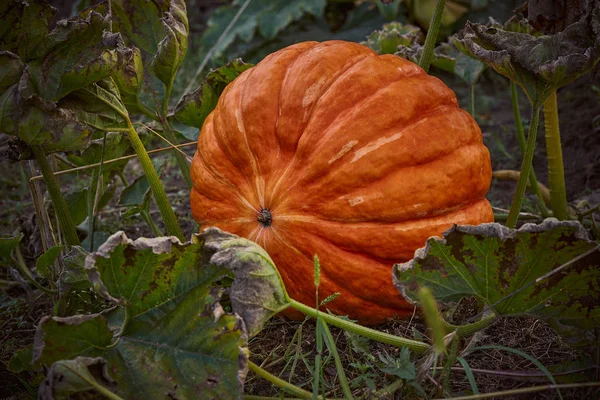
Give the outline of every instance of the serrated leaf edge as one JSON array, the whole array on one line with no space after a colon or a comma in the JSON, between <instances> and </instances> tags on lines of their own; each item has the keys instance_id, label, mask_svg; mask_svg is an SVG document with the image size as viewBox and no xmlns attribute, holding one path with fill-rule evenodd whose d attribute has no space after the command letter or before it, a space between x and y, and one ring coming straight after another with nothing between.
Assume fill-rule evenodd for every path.
<instances>
[{"instance_id":1,"label":"serrated leaf edge","mask_svg":"<svg viewBox=\"0 0 600 400\"><path fill-rule=\"evenodd\" d=\"M519 233L538 233L561 227L574 228L574 234L575 238L592 243L585 229L581 223L577 221L560 221L555 218L547 218L539 224L527 223L517 229L511 229L498 223L486 223L478 225L454 225L449 229L442 233L442 237L437 236L433 236L427 239L425 247L420 248L415 251L413 259L403 263L398 263L393 266L393 270L392 277L394 285L400 292L404 298L412 304L418 304L418 301L412 299L406 291L406 287L398 281L397 274L407 271L414 268L417 262L425 260L428 255L433 244L439 245L443 245L447 244L446 237L455 232L473 235L481 235L490 238L498 238L502 241L516 238Z\"/></svg>"},{"instance_id":2,"label":"serrated leaf edge","mask_svg":"<svg viewBox=\"0 0 600 400\"><path fill-rule=\"evenodd\" d=\"M101 279L100 274L96 267L96 261L99 257L106 258L110 258L111 253L117 246L125 244L132 246L136 250L152 249L153 253L158 254L166 253L170 252L173 245L183 245L177 237L173 236L153 238L139 238L135 240L129 239L124 231L119 231L112 235L99 247L97 251L89 254L86 258L84 267L88 274L88 276L93 285L96 292L104 297L108 300L116 304L125 305L125 298L117 299L111 296Z\"/></svg>"}]
</instances>

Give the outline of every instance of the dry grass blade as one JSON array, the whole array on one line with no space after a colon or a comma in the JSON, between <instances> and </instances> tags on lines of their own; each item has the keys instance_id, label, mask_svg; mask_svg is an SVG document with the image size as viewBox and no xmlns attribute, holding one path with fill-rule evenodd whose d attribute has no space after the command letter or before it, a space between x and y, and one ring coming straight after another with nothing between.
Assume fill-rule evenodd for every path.
<instances>
[{"instance_id":1,"label":"dry grass blade","mask_svg":"<svg viewBox=\"0 0 600 400\"><path fill-rule=\"evenodd\" d=\"M518 181L520 175L520 171L512 170L497 170L493 172L492 177L501 180L509 180ZM538 185L542 194L545 203L549 205L551 196L550 195L550 190L543 184L538 182ZM528 183L528 187L532 187L530 183Z\"/></svg>"},{"instance_id":2,"label":"dry grass blade","mask_svg":"<svg viewBox=\"0 0 600 400\"><path fill-rule=\"evenodd\" d=\"M45 251L56 244L56 238L54 234L46 208L44 206L43 196L38 183L34 182L34 178L30 178L28 182L29 189L31 194L37 219L37 224L40 231L42 246L43 250ZM37 173L33 161L29 161L28 163L31 174ZM38 175L40 179L44 178L40 175Z\"/></svg>"},{"instance_id":3,"label":"dry grass blade","mask_svg":"<svg viewBox=\"0 0 600 400\"><path fill-rule=\"evenodd\" d=\"M514 378L521 378L524 380L537 380L542 379L543 381L547 381L547 377L543 372L529 371L522 371L500 370L493 370L477 368L471 368L470 370L475 373L499 376ZM565 376L579 373L595 369L596 369L595 365L590 367L580 368L572 370L560 372L553 372L551 376ZM465 368L461 367L451 367L452 371L465 372Z\"/></svg>"},{"instance_id":4,"label":"dry grass blade","mask_svg":"<svg viewBox=\"0 0 600 400\"><path fill-rule=\"evenodd\" d=\"M177 151L183 155L186 159L187 161L191 163L192 162L192 158L190 157L184 152L180 149L174 144L162 135L147 125L143 123L140 123L141 127L142 126L163 140L168 144L172 147L171 148Z\"/></svg>"},{"instance_id":5,"label":"dry grass blade","mask_svg":"<svg viewBox=\"0 0 600 400\"><path fill-rule=\"evenodd\" d=\"M174 148L178 149L182 147L197 146L197 142L190 142L177 145L173 145L153 150L147 151L148 154L153 154L171 150ZM85 170L100 166L100 163L94 163L88 165L70 169L55 172L55 175L62 175ZM103 165L125 160L137 158L136 154L130 155L104 161ZM40 175L35 175L37 176L33 176L28 180L31 181L41 180L44 178Z\"/></svg>"},{"instance_id":6,"label":"dry grass blade","mask_svg":"<svg viewBox=\"0 0 600 400\"><path fill-rule=\"evenodd\" d=\"M520 394L532 393L549 390L556 390L572 388L597 387L600 387L600 382L590 382L586 383L564 384L557 384L538 386L502 391L472 395L467 396L453 397L453 400L473 400L493 398L498 398L506 396L514 396ZM435 400L441 400L440 398Z\"/></svg>"}]
</instances>

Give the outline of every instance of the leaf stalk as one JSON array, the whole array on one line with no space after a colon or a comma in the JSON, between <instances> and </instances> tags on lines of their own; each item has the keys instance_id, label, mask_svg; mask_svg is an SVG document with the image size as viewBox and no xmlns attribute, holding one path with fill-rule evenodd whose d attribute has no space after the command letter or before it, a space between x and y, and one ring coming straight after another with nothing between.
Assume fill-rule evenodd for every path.
<instances>
[{"instance_id":1,"label":"leaf stalk","mask_svg":"<svg viewBox=\"0 0 600 400\"><path fill-rule=\"evenodd\" d=\"M300 388L273 375L256 364L249 360L248 362L249 368L252 371L257 375L262 378L281 388L285 391L289 393L302 399L312 399L312 395L311 393ZM318 399L321 399L320 395Z\"/></svg>"},{"instance_id":2,"label":"leaf stalk","mask_svg":"<svg viewBox=\"0 0 600 400\"><path fill-rule=\"evenodd\" d=\"M319 312L315 309L305 305L293 299L290 299L290 306L299 311L314 318L320 318L329 324L357 334L373 340L399 347L406 347L416 353L421 354L430 349L430 345L422 342L393 335L382 332L369 328L360 325L324 312Z\"/></svg>"},{"instance_id":3,"label":"leaf stalk","mask_svg":"<svg viewBox=\"0 0 600 400\"><path fill-rule=\"evenodd\" d=\"M133 148L137 155L148 181L164 222L168 234L178 237L184 243L185 238L176 216L170 204L163 186L155 169L142 142L127 115L126 117L129 138Z\"/></svg>"},{"instance_id":4,"label":"leaf stalk","mask_svg":"<svg viewBox=\"0 0 600 400\"><path fill-rule=\"evenodd\" d=\"M547 153L549 186L551 195L551 206L554 217L560 220L565 220L569 218L567 209L566 190L561 142L559 126L557 95L556 91L552 91L550 95L543 104L546 145Z\"/></svg>"},{"instance_id":5,"label":"leaf stalk","mask_svg":"<svg viewBox=\"0 0 600 400\"><path fill-rule=\"evenodd\" d=\"M441 319L444 330L448 333L452 332L456 332L458 336L462 337L469 336L475 333L492 325L497 319L497 315L494 314L489 316L475 322L463 325L454 325L449 323L442 318Z\"/></svg>"},{"instance_id":6,"label":"leaf stalk","mask_svg":"<svg viewBox=\"0 0 600 400\"><path fill-rule=\"evenodd\" d=\"M445 0L438 0L436 6L434 13L431 19L429 29L426 38L423 51L419 60L419 66L425 70L425 72L429 72L430 65L432 60L433 52L439 31L440 26L443 13L445 6Z\"/></svg>"},{"instance_id":7,"label":"leaf stalk","mask_svg":"<svg viewBox=\"0 0 600 400\"><path fill-rule=\"evenodd\" d=\"M63 231L66 243L69 246L80 245L80 241L77 235L76 229L68 209L66 202L62 193L57 179L53 172L45 154L41 146L37 145L32 145L31 150L35 157L47 187L48 192L51 198L61 227Z\"/></svg>"},{"instance_id":8,"label":"leaf stalk","mask_svg":"<svg viewBox=\"0 0 600 400\"><path fill-rule=\"evenodd\" d=\"M521 172L514 195L510 211L507 219L506 226L512 229L516 227L519 215L522 205L532 165L538 127L540 110L541 107L537 105L532 105L531 118L527 143L521 169Z\"/></svg>"},{"instance_id":9,"label":"leaf stalk","mask_svg":"<svg viewBox=\"0 0 600 400\"><path fill-rule=\"evenodd\" d=\"M511 92L511 100L515 122L517 137L522 154L525 154L526 142L522 122L519 107L517 91L517 86L515 82L511 80L510 82ZM549 212L547 208L534 170L531 169L529 180L532 189L538 198L539 202L540 212L545 219L549 216Z\"/></svg>"}]
</instances>

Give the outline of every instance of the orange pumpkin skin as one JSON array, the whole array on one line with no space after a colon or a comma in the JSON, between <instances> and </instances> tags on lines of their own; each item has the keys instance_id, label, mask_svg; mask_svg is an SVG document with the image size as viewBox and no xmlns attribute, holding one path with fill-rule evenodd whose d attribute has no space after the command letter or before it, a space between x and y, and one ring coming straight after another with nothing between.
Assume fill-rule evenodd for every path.
<instances>
[{"instance_id":1,"label":"orange pumpkin skin","mask_svg":"<svg viewBox=\"0 0 600 400\"><path fill-rule=\"evenodd\" d=\"M292 298L314 307L313 256L317 253L321 262L320 299L339 291L340 296L325 306L336 314L345 315L367 325L378 324L395 315L405 316L413 313L413 307L404 300L392 283L392 264L412 259L415 250L423 245L428 237L439 235L454 224L477 224L493 221L493 212L485 197L491 182L490 158L479 128L468 113L458 108L455 94L438 79L428 75L417 65L394 55L380 56L363 45L340 41L298 43L270 55L254 67L244 72L224 90L216 107L204 123L191 169L193 184L191 203L194 219L204 227L213 226L250 239L261 245L272 257ZM293 310L285 312L288 317L299 317Z\"/></svg>"}]
</instances>

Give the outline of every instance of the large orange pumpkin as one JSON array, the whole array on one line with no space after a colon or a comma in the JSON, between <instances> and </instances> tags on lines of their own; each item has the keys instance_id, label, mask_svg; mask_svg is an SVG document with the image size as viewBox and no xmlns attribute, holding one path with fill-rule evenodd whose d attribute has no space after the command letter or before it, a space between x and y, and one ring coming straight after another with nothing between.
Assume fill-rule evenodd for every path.
<instances>
[{"instance_id":1,"label":"large orange pumpkin","mask_svg":"<svg viewBox=\"0 0 600 400\"><path fill-rule=\"evenodd\" d=\"M428 237L438 235L455 224L477 224L494 220L490 204L484 197L489 188L491 177L490 153L483 144L480 129L468 113L458 107L454 93L438 79L428 75L417 65L394 55L380 55L359 44L340 41L298 43L270 55L254 67L246 71L227 87L203 126L191 170L193 183L191 202L193 216L203 227L214 226L255 241L266 249L274 261L291 297L314 307L313 257L316 253L321 261L320 299L339 291L340 296L326 306L335 313L349 316L364 324L377 324L394 315L408 315L414 309L402 297L392 283L392 264L412 259L414 250L423 246Z\"/></svg>"}]
</instances>

